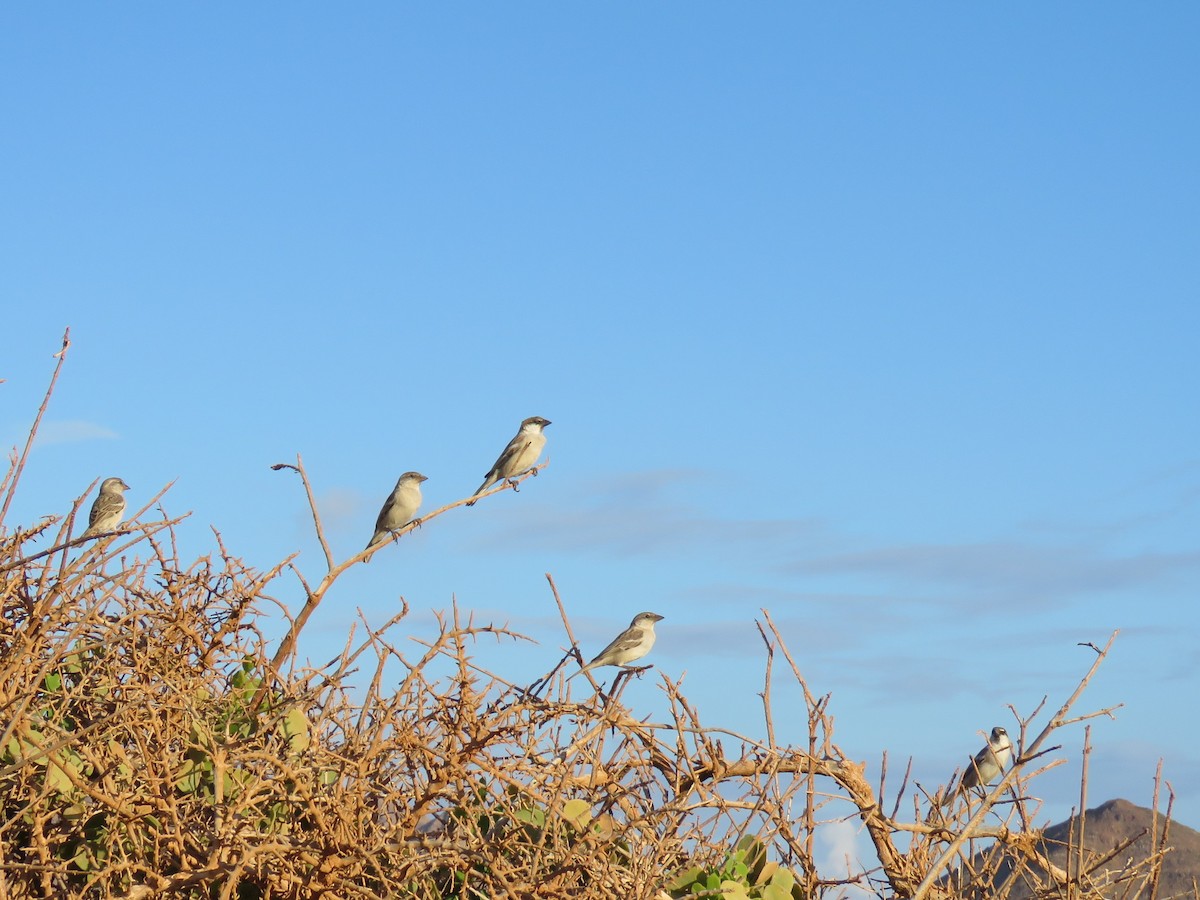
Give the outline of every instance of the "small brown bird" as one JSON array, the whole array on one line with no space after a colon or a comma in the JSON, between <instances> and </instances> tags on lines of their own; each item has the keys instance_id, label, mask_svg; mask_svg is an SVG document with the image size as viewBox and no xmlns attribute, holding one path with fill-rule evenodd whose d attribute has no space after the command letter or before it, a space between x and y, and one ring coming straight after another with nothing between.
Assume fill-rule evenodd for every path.
<instances>
[{"instance_id":1,"label":"small brown bird","mask_svg":"<svg viewBox=\"0 0 1200 900\"><path fill-rule=\"evenodd\" d=\"M635 616L629 627L619 635L595 657L578 671L569 676L568 680L594 668L608 665L625 666L642 658L650 652L656 640L654 625L665 617L652 612L643 612Z\"/></svg>"},{"instance_id":2,"label":"small brown bird","mask_svg":"<svg viewBox=\"0 0 1200 900\"><path fill-rule=\"evenodd\" d=\"M131 488L119 477L110 477L105 479L101 485L99 494L91 508L89 516L89 524L82 537L92 537L115 530L119 525L126 508L126 502L123 492Z\"/></svg>"},{"instance_id":3,"label":"small brown bird","mask_svg":"<svg viewBox=\"0 0 1200 900\"><path fill-rule=\"evenodd\" d=\"M385 502L377 518L374 533L365 550L388 539L389 534L412 522L422 502L421 483L428 480L422 473L409 471L400 476L392 493ZM371 557L367 557L363 562L369 562Z\"/></svg>"},{"instance_id":4,"label":"small brown bird","mask_svg":"<svg viewBox=\"0 0 1200 900\"><path fill-rule=\"evenodd\" d=\"M523 420L517 434L509 443L486 475L484 481L476 491L475 497L500 480L513 478L535 465L546 443L546 437L543 432L543 428L553 423L539 416L533 416ZM472 500L465 505L472 506L478 501Z\"/></svg>"}]
</instances>

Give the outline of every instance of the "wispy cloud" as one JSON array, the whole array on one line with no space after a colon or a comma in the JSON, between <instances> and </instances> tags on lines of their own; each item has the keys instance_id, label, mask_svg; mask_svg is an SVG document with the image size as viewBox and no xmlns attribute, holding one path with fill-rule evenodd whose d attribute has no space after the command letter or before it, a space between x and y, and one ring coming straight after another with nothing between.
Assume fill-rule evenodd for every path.
<instances>
[{"instance_id":1,"label":"wispy cloud","mask_svg":"<svg viewBox=\"0 0 1200 900\"><path fill-rule=\"evenodd\" d=\"M111 440L119 438L118 434L106 426L82 420L59 420L57 421L45 421L40 425L35 443L39 447L57 444L76 443L97 440ZM24 437L12 443L21 443L26 439Z\"/></svg>"},{"instance_id":2,"label":"wispy cloud","mask_svg":"<svg viewBox=\"0 0 1200 900\"><path fill-rule=\"evenodd\" d=\"M369 501L358 491L341 488L329 488L321 492L317 499L317 505L322 517L323 523L332 530L343 532L356 530L365 534L364 542L370 537L374 519L367 515Z\"/></svg>"},{"instance_id":3,"label":"wispy cloud","mask_svg":"<svg viewBox=\"0 0 1200 900\"><path fill-rule=\"evenodd\" d=\"M971 594L1062 598L1099 591L1116 590L1147 584L1175 575L1200 572L1200 550L1179 553L1151 552L1113 556L1098 548L1075 546L1050 546L1014 541L994 541L957 544L896 544L826 555L814 555L790 563L786 568L793 572L817 575L875 576L906 584L967 591Z\"/></svg>"},{"instance_id":4,"label":"wispy cloud","mask_svg":"<svg viewBox=\"0 0 1200 900\"><path fill-rule=\"evenodd\" d=\"M711 476L680 470L660 470L620 475L586 487L555 505L530 504L513 513L512 526L481 539L479 549L500 550L532 542L558 550L623 557L648 557L672 554L775 555L786 551L787 545L800 542L819 543L826 529L818 519L756 520L714 516L696 505L671 496L673 489L684 483L711 483Z\"/></svg>"},{"instance_id":5,"label":"wispy cloud","mask_svg":"<svg viewBox=\"0 0 1200 900\"><path fill-rule=\"evenodd\" d=\"M844 532L822 518L748 519L712 513L678 493L681 485L693 489L697 481L713 487L715 476L680 470L659 470L621 475L579 488L574 496L553 504L525 504L509 513L510 526L479 537L476 549L497 551L528 544L567 552L625 558L696 557L753 571L760 577L819 580L825 593L795 593L795 600L806 603L843 593L832 589L831 579L855 579L845 594L905 597L909 613L913 602L944 607L947 602L984 601L1008 612L1010 602L1024 605L1066 601L1077 597L1150 585L1200 572L1200 547L1169 551L1119 552L1104 540L1057 540L1043 531L1025 530L1013 537L954 542L889 542ZM878 611L886 612L886 599L878 600Z\"/></svg>"},{"instance_id":6,"label":"wispy cloud","mask_svg":"<svg viewBox=\"0 0 1200 900\"><path fill-rule=\"evenodd\" d=\"M370 537L375 514L369 510L369 501L361 492L351 489L334 487L320 491L316 496L317 506L326 535L339 541L355 539L360 534L364 545ZM295 505L292 515L292 526L297 537L310 538L315 534L312 513L306 501ZM297 478L296 487L303 499L303 491Z\"/></svg>"}]
</instances>

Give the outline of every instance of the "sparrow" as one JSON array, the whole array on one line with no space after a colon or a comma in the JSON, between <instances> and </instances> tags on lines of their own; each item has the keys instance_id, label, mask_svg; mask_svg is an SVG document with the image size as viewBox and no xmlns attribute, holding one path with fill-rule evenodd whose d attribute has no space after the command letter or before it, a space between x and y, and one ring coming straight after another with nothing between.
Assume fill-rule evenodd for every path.
<instances>
[{"instance_id":1,"label":"sparrow","mask_svg":"<svg viewBox=\"0 0 1200 900\"><path fill-rule=\"evenodd\" d=\"M538 415L524 419L517 434L509 443L486 475L484 481L472 496L477 496L501 479L511 479L535 465L546 443L546 438L542 430L552 422ZM478 501L472 500L465 505L472 506Z\"/></svg>"},{"instance_id":2,"label":"sparrow","mask_svg":"<svg viewBox=\"0 0 1200 900\"><path fill-rule=\"evenodd\" d=\"M967 766L954 790L948 794L945 802L949 803L957 796L969 790L987 785L999 777L1011 761L1013 746L1005 728L997 726L992 729L987 745L977 753Z\"/></svg>"},{"instance_id":3,"label":"sparrow","mask_svg":"<svg viewBox=\"0 0 1200 900\"><path fill-rule=\"evenodd\" d=\"M119 525L126 508L126 501L122 492L130 488L120 477L109 477L102 482L99 493L90 510L88 527L81 537L89 538L115 530Z\"/></svg>"},{"instance_id":4,"label":"sparrow","mask_svg":"<svg viewBox=\"0 0 1200 900\"><path fill-rule=\"evenodd\" d=\"M615 665L623 667L646 656L654 645L656 637L654 627L656 622L661 621L664 617L652 612L643 612L634 617L629 627L619 635L599 654L577 672L570 676L567 680L599 666Z\"/></svg>"},{"instance_id":5,"label":"sparrow","mask_svg":"<svg viewBox=\"0 0 1200 900\"><path fill-rule=\"evenodd\" d=\"M374 535L364 549L368 549L386 540L391 533L414 521L414 517L422 502L421 483L428 480L422 473L409 471L400 476L393 491L384 504L377 518ZM369 555L363 562L370 562Z\"/></svg>"}]
</instances>

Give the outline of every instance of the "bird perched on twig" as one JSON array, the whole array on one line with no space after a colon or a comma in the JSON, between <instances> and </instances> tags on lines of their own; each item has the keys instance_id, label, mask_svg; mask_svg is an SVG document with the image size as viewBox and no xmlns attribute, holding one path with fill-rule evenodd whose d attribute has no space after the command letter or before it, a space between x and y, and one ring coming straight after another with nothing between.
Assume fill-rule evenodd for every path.
<instances>
[{"instance_id":1,"label":"bird perched on twig","mask_svg":"<svg viewBox=\"0 0 1200 900\"><path fill-rule=\"evenodd\" d=\"M88 527L81 537L92 537L115 530L119 525L126 508L126 502L123 492L131 488L119 477L109 477L102 482L99 493L90 510Z\"/></svg>"},{"instance_id":2,"label":"bird perched on twig","mask_svg":"<svg viewBox=\"0 0 1200 900\"><path fill-rule=\"evenodd\" d=\"M971 789L984 786L995 780L1011 762L1013 746L1009 736L1004 728L997 726L992 729L986 746L978 752L968 764L954 790L947 793L943 805L950 803L959 795Z\"/></svg>"},{"instance_id":3,"label":"bird perched on twig","mask_svg":"<svg viewBox=\"0 0 1200 900\"><path fill-rule=\"evenodd\" d=\"M409 471L400 476L393 491L384 504L377 518L374 534L364 549L368 549L386 540L391 533L414 521L414 517L422 502L421 483L428 480L422 473ZM363 562L370 562L369 555Z\"/></svg>"},{"instance_id":4,"label":"bird perched on twig","mask_svg":"<svg viewBox=\"0 0 1200 900\"><path fill-rule=\"evenodd\" d=\"M517 434L509 443L486 475L484 481L472 496L477 496L498 481L504 479L511 479L534 466L541 454L546 442L543 428L553 423L539 416L533 416L523 420ZM472 500L465 505L472 506L478 501Z\"/></svg>"},{"instance_id":5,"label":"bird perched on twig","mask_svg":"<svg viewBox=\"0 0 1200 900\"><path fill-rule=\"evenodd\" d=\"M652 648L656 639L654 627L656 622L661 621L664 617L652 612L643 612L634 617L629 627L619 635L599 654L577 672L570 676L567 680L599 666L615 665L623 667L646 656Z\"/></svg>"}]
</instances>

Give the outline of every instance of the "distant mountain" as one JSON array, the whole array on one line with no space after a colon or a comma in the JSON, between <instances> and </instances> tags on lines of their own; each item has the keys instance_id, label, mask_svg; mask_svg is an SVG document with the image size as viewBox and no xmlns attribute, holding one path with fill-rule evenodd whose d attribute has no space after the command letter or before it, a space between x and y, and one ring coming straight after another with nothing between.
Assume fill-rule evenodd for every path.
<instances>
[{"instance_id":1,"label":"distant mountain","mask_svg":"<svg viewBox=\"0 0 1200 900\"><path fill-rule=\"evenodd\" d=\"M1083 817L1083 886L1088 890L1107 898L1149 897L1147 859L1154 852L1154 839L1160 847L1170 848L1163 857L1156 897L1160 900L1171 898L1200 898L1200 833L1172 820L1163 843L1164 816L1118 798L1086 811ZM993 848L978 855L974 861L975 871L989 874L975 883L984 885L984 895L1002 893L1020 859L1026 861L1012 881L1010 900L1027 900L1040 894L1044 897L1058 896L1047 892L1065 873L1075 874L1078 867L1078 839L1081 816L1046 828L1036 847L1058 869L1058 878L1051 877L1043 867L1028 864L1029 857L1009 849ZM1133 878L1117 883L1123 873ZM1076 850L1069 851L1074 834Z\"/></svg>"}]
</instances>

